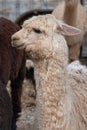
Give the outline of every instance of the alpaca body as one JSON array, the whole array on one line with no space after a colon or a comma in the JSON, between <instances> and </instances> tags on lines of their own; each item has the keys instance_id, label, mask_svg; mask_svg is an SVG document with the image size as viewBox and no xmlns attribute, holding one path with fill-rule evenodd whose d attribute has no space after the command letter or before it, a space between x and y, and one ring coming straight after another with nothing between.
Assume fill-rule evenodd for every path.
<instances>
[{"instance_id":1,"label":"alpaca body","mask_svg":"<svg viewBox=\"0 0 87 130\"><path fill-rule=\"evenodd\" d=\"M86 117L87 113L86 109L87 111L87 80L85 80L87 76L87 68L83 66L77 61L75 61L71 64L67 66L62 66L63 64L63 59L62 58L59 64L59 58L58 61L54 57L53 59L49 59L39 63L37 66L35 63L35 75L36 83L37 97L36 99L37 103L36 114L35 112L36 117L39 122L38 124L40 124L39 127L36 123L35 130L37 125L39 128L38 130L82 130L86 130L87 128L87 119ZM65 76L69 79L67 80L66 78L65 80ZM75 70L75 66L77 66L76 68ZM85 68L85 73L84 71ZM48 65L49 63L49 67Z\"/></svg>"},{"instance_id":2,"label":"alpaca body","mask_svg":"<svg viewBox=\"0 0 87 130\"><path fill-rule=\"evenodd\" d=\"M69 117L70 115L69 119L70 117L69 126L70 130L86 130L87 128L87 119L86 114L87 116L87 110L86 112L87 108L87 79L86 81L87 77L87 67L82 65L81 65L79 61L75 61L73 62L70 64L69 64L67 68L68 76L70 83L70 91L67 91L70 93L70 97L72 98L70 98L72 102L71 105L71 111ZM69 101L70 103L70 100Z\"/></svg>"},{"instance_id":3,"label":"alpaca body","mask_svg":"<svg viewBox=\"0 0 87 130\"><path fill-rule=\"evenodd\" d=\"M54 10L52 14L58 19L62 20L66 23L73 26L77 27L82 30L81 31L81 32L78 36L66 37L65 37L67 41L67 43L69 47L69 51L70 55L69 53L70 60L75 60L79 58L80 50L81 45L83 44L83 40L84 36L87 31L87 15L83 7L80 3L80 0L69 0L71 1L66 0L64 1L58 5L56 9Z\"/></svg>"}]
</instances>

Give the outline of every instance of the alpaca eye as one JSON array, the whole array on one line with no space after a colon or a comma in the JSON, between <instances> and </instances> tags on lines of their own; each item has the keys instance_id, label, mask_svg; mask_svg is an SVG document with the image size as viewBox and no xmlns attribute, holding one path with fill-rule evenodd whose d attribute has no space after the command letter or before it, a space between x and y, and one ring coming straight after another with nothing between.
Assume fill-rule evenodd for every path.
<instances>
[{"instance_id":1,"label":"alpaca eye","mask_svg":"<svg viewBox=\"0 0 87 130\"><path fill-rule=\"evenodd\" d=\"M33 28L33 30L34 32L39 34L42 33L41 30Z\"/></svg>"}]
</instances>

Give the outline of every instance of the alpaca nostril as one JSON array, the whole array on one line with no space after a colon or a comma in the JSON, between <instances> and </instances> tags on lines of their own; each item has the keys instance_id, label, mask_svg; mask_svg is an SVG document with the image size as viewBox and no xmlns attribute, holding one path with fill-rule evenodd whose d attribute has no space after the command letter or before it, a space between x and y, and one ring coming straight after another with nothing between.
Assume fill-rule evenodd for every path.
<instances>
[{"instance_id":1,"label":"alpaca nostril","mask_svg":"<svg viewBox=\"0 0 87 130\"><path fill-rule=\"evenodd\" d=\"M15 44L17 44L16 40L17 42L20 38L17 36L13 36L11 37L12 43L11 41L12 47L18 46Z\"/></svg>"},{"instance_id":2,"label":"alpaca nostril","mask_svg":"<svg viewBox=\"0 0 87 130\"><path fill-rule=\"evenodd\" d=\"M17 37L13 36L12 39L14 41L16 41L20 39L20 38L16 36Z\"/></svg>"},{"instance_id":3,"label":"alpaca nostril","mask_svg":"<svg viewBox=\"0 0 87 130\"><path fill-rule=\"evenodd\" d=\"M21 38L17 37L13 37L13 39L12 37L13 41L19 40Z\"/></svg>"}]
</instances>

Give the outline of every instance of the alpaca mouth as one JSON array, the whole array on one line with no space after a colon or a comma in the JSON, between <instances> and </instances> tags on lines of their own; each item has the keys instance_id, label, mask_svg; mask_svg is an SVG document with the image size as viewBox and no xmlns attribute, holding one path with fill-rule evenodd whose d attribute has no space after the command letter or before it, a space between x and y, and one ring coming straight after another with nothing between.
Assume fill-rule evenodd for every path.
<instances>
[{"instance_id":1,"label":"alpaca mouth","mask_svg":"<svg viewBox=\"0 0 87 130\"><path fill-rule=\"evenodd\" d=\"M18 49L24 49L25 48L25 44L24 43L20 44L19 45L14 43L13 41L12 43L12 47L16 47Z\"/></svg>"},{"instance_id":2,"label":"alpaca mouth","mask_svg":"<svg viewBox=\"0 0 87 130\"><path fill-rule=\"evenodd\" d=\"M23 43L19 45L14 46L18 49L24 49L25 48L25 44Z\"/></svg>"}]
</instances>

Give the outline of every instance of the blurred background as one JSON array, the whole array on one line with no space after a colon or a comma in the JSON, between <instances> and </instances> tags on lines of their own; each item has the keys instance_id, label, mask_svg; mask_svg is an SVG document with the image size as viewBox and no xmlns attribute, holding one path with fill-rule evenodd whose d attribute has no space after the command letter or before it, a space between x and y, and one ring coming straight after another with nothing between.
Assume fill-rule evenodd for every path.
<instances>
[{"instance_id":1,"label":"blurred background","mask_svg":"<svg viewBox=\"0 0 87 130\"><path fill-rule=\"evenodd\" d=\"M46 11L50 10L50 11L54 9L58 4L58 3L62 1L63 0L0 0L0 17L2 16L6 18L8 18L13 21L17 20L19 17L25 13L37 10L41 11L44 10L48 10ZM83 5L86 11L87 9L87 0L81 0L81 2Z\"/></svg>"},{"instance_id":2,"label":"blurred background","mask_svg":"<svg viewBox=\"0 0 87 130\"><path fill-rule=\"evenodd\" d=\"M29 11L40 10L50 10L55 8L55 6L62 0L0 0L0 16L3 16L12 20L13 21L15 21L18 17L19 19L19 16Z\"/></svg>"}]
</instances>

